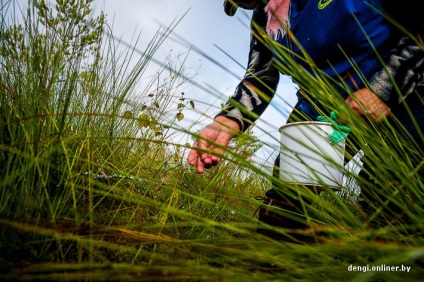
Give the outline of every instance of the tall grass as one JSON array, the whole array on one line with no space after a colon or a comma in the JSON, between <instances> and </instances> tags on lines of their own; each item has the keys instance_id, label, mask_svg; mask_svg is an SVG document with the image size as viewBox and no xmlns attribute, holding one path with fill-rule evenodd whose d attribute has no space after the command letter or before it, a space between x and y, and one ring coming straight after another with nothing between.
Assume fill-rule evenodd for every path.
<instances>
[{"instance_id":1,"label":"tall grass","mask_svg":"<svg viewBox=\"0 0 424 282\"><path fill-rule=\"evenodd\" d=\"M155 75L146 83L146 71L155 60L155 52L171 32L173 26L158 32L143 51L127 46L111 35L104 15L91 15L91 1L57 1L54 9L42 1L28 1L29 9L19 10L15 0L3 4L1 25L0 166L0 258L2 278L29 280L177 280L280 281L303 280L411 281L422 276L424 252L422 234L422 178L420 174L423 153L417 149L418 168L405 152L412 149L403 147L402 139L392 132L389 125L376 133L352 114L348 115L353 133L361 138L357 142L373 164L370 174L378 187L388 187L381 192L381 206L390 202L405 211L409 221L376 213L377 224L361 211L354 195L348 191L342 197L329 188L320 195L305 192L297 186L286 184L287 190L312 199L311 218L316 228L313 233L319 244L296 244L273 240L256 234L257 209L262 201L254 199L270 188L271 178L260 165L252 162L251 155L261 146L267 146L248 133L234 141L232 150L226 151L223 164L200 176L185 164L183 157L189 146L175 142L175 135L187 134L179 125L180 120L201 101L190 101L180 90L187 81L194 82L184 71L184 58L181 63L171 57L158 66ZM348 272L349 264L360 265L403 265L412 267L412 272ZM319 80L308 77L297 77L307 87L321 93L335 92L323 75ZM342 103L327 95L320 97L332 110ZM392 182L394 170L399 181Z\"/></svg>"}]
</instances>

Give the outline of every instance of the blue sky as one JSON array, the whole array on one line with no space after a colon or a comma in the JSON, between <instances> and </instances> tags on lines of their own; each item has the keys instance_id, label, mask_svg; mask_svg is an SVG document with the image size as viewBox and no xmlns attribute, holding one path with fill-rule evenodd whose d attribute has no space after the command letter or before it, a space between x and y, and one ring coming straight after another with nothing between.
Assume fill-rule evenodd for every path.
<instances>
[{"instance_id":1,"label":"blue sky","mask_svg":"<svg viewBox=\"0 0 424 282\"><path fill-rule=\"evenodd\" d=\"M187 98L201 101L205 104L197 104L196 108L210 118L205 118L192 113L185 116L190 116L190 121L197 121L191 130L198 130L211 121L210 119L216 114L221 103L226 101L244 74L248 56L250 35L249 26L251 12L239 10L234 17L228 17L223 10L223 0L137 0L95 0L95 9L102 9L107 13L109 22L113 22L113 31L114 35L130 42L134 32L141 32L142 36L137 47L143 49L161 25L167 26L187 13L173 32L219 62L232 72L232 74L210 62L207 58L192 51L186 64L190 68L199 69L198 75L194 78L195 82L201 85L211 85L218 90L219 95L213 95L195 87L190 87L184 91ZM288 77L282 76L276 98L260 118L254 131L255 135L271 145L271 148L265 147L258 153L258 158L265 159L276 154L275 148L278 148L279 133L278 128L285 123L289 108L286 104L293 105L295 101L295 86ZM190 46L178 44L173 40L167 40L157 53L156 59L160 59L171 52L175 54L187 51ZM227 54L218 49L224 50Z\"/></svg>"}]
</instances>

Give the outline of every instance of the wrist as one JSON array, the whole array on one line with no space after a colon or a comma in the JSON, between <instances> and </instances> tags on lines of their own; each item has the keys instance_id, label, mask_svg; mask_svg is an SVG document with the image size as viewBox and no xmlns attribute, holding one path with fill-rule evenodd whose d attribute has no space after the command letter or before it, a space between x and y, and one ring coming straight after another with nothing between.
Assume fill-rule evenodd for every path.
<instances>
[{"instance_id":1,"label":"wrist","mask_svg":"<svg viewBox=\"0 0 424 282\"><path fill-rule=\"evenodd\" d=\"M226 116L217 116L214 120L214 122L219 124L219 125L224 127L227 134L228 134L232 137L231 138L236 136L239 132L241 129L240 123L236 119Z\"/></svg>"}]
</instances>

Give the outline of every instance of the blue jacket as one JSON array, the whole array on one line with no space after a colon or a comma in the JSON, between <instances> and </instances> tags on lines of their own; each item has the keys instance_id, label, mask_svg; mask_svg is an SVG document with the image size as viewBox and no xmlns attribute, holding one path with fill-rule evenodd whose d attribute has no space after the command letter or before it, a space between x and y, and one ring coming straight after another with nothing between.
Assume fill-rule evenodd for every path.
<instances>
[{"instance_id":1,"label":"blue jacket","mask_svg":"<svg viewBox=\"0 0 424 282\"><path fill-rule=\"evenodd\" d=\"M289 21L290 31L296 39L297 43L289 36L276 36L275 40L295 54L302 54L301 47L318 68L331 77L345 77L348 71L358 86L364 86L359 77L353 69L352 65L357 64L361 72L366 78L382 67L373 47L378 50L380 55L386 54L388 50L391 28L380 12L363 1L357 0L338 0L316 1L300 0L291 2L289 14ZM310 60L305 60L304 56L299 57L293 56L294 60L309 70ZM377 6L382 1L374 1ZM351 78L347 81L351 87ZM327 4L319 6L321 2Z\"/></svg>"}]
</instances>

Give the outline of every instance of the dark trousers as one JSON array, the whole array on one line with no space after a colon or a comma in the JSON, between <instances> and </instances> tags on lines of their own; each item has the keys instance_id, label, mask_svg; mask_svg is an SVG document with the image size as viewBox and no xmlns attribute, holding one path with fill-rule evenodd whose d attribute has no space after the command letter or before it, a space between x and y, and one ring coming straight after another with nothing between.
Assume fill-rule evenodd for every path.
<instances>
[{"instance_id":1,"label":"dark trousers","mask_svg":"<svg viewBox=\"0 0 424 282\"><path fill-rule=\"evenodd\" d=\"M273 188L266 192L264 201L259 210L259 222L257 232L277 239L291 241L296 240L309 241L314 239L297 231L308 230L309 226L307 218L307 208L311 200L291 192L279 181L279 169L280 161L279 155L275 161L273 176ZM419 89L417 94L412 94L400 105L393 108L389 120L398 133L406 130L403 143L405 147L415 148L412 154L413 166L419 166L424 157L424 103L424 89ZM382 191L388 187L379 187L373 183L372 169L368 168L371 164L365 155L362 160L363 164L359 177L361 188L361 193L358 198L365 214L369 217L384 204L384 208L381 213L385 222L378 221L380 217L374 217L380 225L390 222L404 212L395 204L391 204L389 199L385 197L385 192L390 193L390 191ZM319 114L316 108L326 112L318 100L309 99L299 96L299 100L289 117L286 123L315 120ZM358 146L354 136L349 136L352 146L346 149L350 155L355 154L354 150L358 150ZM274 232L276 231L268 225L281 227L287 231L282 233ZM424 177L423 165L417 175ZM393 173L393 181L397 182L396 173ZM408 193L406 186L401 193ZM290 235L290 230L295 230Z\"/></svg>"}]
</instances>

